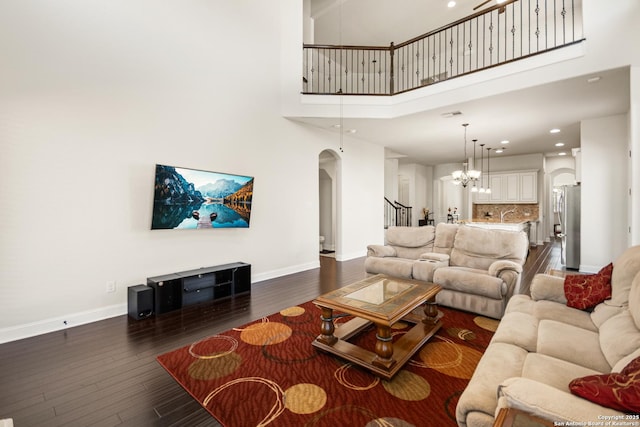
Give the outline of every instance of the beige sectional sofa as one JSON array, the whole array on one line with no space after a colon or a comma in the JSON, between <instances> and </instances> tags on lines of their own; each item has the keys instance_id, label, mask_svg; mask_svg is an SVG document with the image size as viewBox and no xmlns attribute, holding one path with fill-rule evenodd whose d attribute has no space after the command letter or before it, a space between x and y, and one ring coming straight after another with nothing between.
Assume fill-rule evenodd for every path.
<instances>
[{"instance_id":1,"label":"beige sectional sofa","mask_svg":"<svg viewBox=\"0 0 640 427\"><path fill-rule=\"evenodd\" d=\"M385 232L385 245L369 245L365 266L367 272L373 274L383 273L393 276L434 282L443 288L436 298L438 304L473 312L497 319L501 318L507 303L511 296L518 293L521 280L522 266L525 262L528 249L528 238L524 232L485 229L462 225L441 223L436 226L416 227L391 227Z\"/></svg>"},{"instance_id":2,"label":"beige sectional sofa","mask_svg":"<svg viewBox=\"0 0 640 427\"><path fill-rule=\"evenodd\" d=\"M516 408L561 425L605 425L608 416L624 416L622 412L599 405L570 392L569 385L572 380L586 376L619 372L634 359L640 356L640 245L628 249L614 262L611 280L611 298L599 304L590 312L568 307L565 295L563 278L544 274L536 275L531 286L531 296L516 295L509 301L505 313L489 346L483 355L467 387L460 397L456 412L458 425L470 427L491 427L500 408Z\"/></svg>"}]
</instances>

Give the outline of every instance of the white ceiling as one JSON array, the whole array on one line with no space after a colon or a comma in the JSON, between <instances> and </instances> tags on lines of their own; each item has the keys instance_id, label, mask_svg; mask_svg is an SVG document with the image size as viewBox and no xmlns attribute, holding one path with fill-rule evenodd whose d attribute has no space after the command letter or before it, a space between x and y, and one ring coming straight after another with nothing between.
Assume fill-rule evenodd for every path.
<instances>
[{"instance_id":1,"label":"white ceiling","mask_svg":"<svg viewBox=\"0 0 640 427\"><path fill-rule=\"evenodd\" d=\"M463 123L469 123L467 138L471 151L473 138L493 148L499 147L502 140L510 140L502 156L542 153L555 156L562 150L571 155L571 148L580 147L580 120L625 113L629 110L629 69L625 68L598 73L600 80L594 83L587 82L591 75L548 84L392 119L345 119L344 128L357 130L352 136L384 146L400 155L402 161L430 165L463 161ZM447 0L317 0L311 0L311 13L314 18L315 44L338 44L336 25L341 16L343 30L339 35L344 45L388 45L390 41L401 42L473 13L472 8L483 0L457 0L458 4L453 10L446 7ZM324 118L306 118L300 120L312 125L330 129L336 124L336 119ZM463 115L445 119L441 114L459 110ZM553 128L561 128L561 133L552 135L548 132ZM560 149L553 144L560 141L566 144Z\"/></svg>"}]
</instances>

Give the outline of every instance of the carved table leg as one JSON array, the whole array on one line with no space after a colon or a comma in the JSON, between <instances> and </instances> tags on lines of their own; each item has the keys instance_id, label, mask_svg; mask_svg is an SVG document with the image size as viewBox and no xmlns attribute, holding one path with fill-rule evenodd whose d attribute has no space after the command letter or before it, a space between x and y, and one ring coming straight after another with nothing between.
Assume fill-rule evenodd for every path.
<instances>
[{"instance_id":1,"label":"carved table leg","mask_svg":"<svg viewBox=\"0 0 640 427\"><path fill-rule=\"evenodd\" d=\"M321 325L321 335L316 339L319 341L327 345L333 345L337 341L337 337L334 336L335 327L333 321L333 310L329 308L321 307L322 314L321 315L322 324Z\"/></svg>"},{"instance_id":2,"label":"carved table leg","mask_svg":"<svg viewBox=\"0 0 640 427\"><path fill-rule=\"evenodd\" d=\"M372 363L377 366L387 369L390 369L395 364L395 360L392 359L393 353L393 346L390 326L377 325L377 330L375 350L376 356Z\"/></svg>"},{"instance_id":3,"label":"carved table leg","mask_svg":"<svg viewBox=\"0 0 640 427\"><path fill-rule=\"evenodd\" d=\"M427 301L424 306L425 319L423 321L424 323L429 324L433 324L437 323L438 319L438 312L437 305L435 300L435 296Z\"/></svg>"}]
</instances>

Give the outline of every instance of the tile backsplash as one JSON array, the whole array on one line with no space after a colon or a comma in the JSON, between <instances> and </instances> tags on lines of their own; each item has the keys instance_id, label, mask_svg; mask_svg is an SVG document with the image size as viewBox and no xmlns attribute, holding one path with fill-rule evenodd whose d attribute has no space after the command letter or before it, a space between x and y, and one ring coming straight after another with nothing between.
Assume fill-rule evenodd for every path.
<instances>
[{"instance_id":1,"label":"tile backsplash","mask_svg":"<svg viewBox=\"0 0 640 427\"><path fill-rule=\"evenodd\" d=\"M504 222L512 222L535 221L539 219L539 204L474 204L473 207L472 217L474 221L500 222L500 212L514 211L505 215Z\"/></svg>"}]
</instances>

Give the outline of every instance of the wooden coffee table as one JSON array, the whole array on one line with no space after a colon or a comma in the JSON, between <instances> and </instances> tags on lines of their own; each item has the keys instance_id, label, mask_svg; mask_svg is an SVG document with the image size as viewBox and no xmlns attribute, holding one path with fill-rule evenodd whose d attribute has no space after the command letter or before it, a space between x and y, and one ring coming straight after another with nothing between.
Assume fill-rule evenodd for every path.
<instances>
[{"instance_id":1,"label":"wooden coffee table","mask_svg":"<svg viewBox=\"0 0 640 427\"><path fill-rule=\"evenodd\" d=\"M391 379L423 344L436 333L442 325L435 301L435 296L442 288L437 284L394 278L384 275L376 275L341 288L321 296L313 301L321 310L321 333L312 343L315 347L336 355L370 370L382 378ZM377 332L374 352L346 341L372 324L376 324ZM400 320L415 324L410 330L394 343L392 342L391 327ZM334 324L334 311L354 315L353 319L336 328ZM424 303L424 315L413 313L416 308Z\"/></svg>"}]
</instances>

